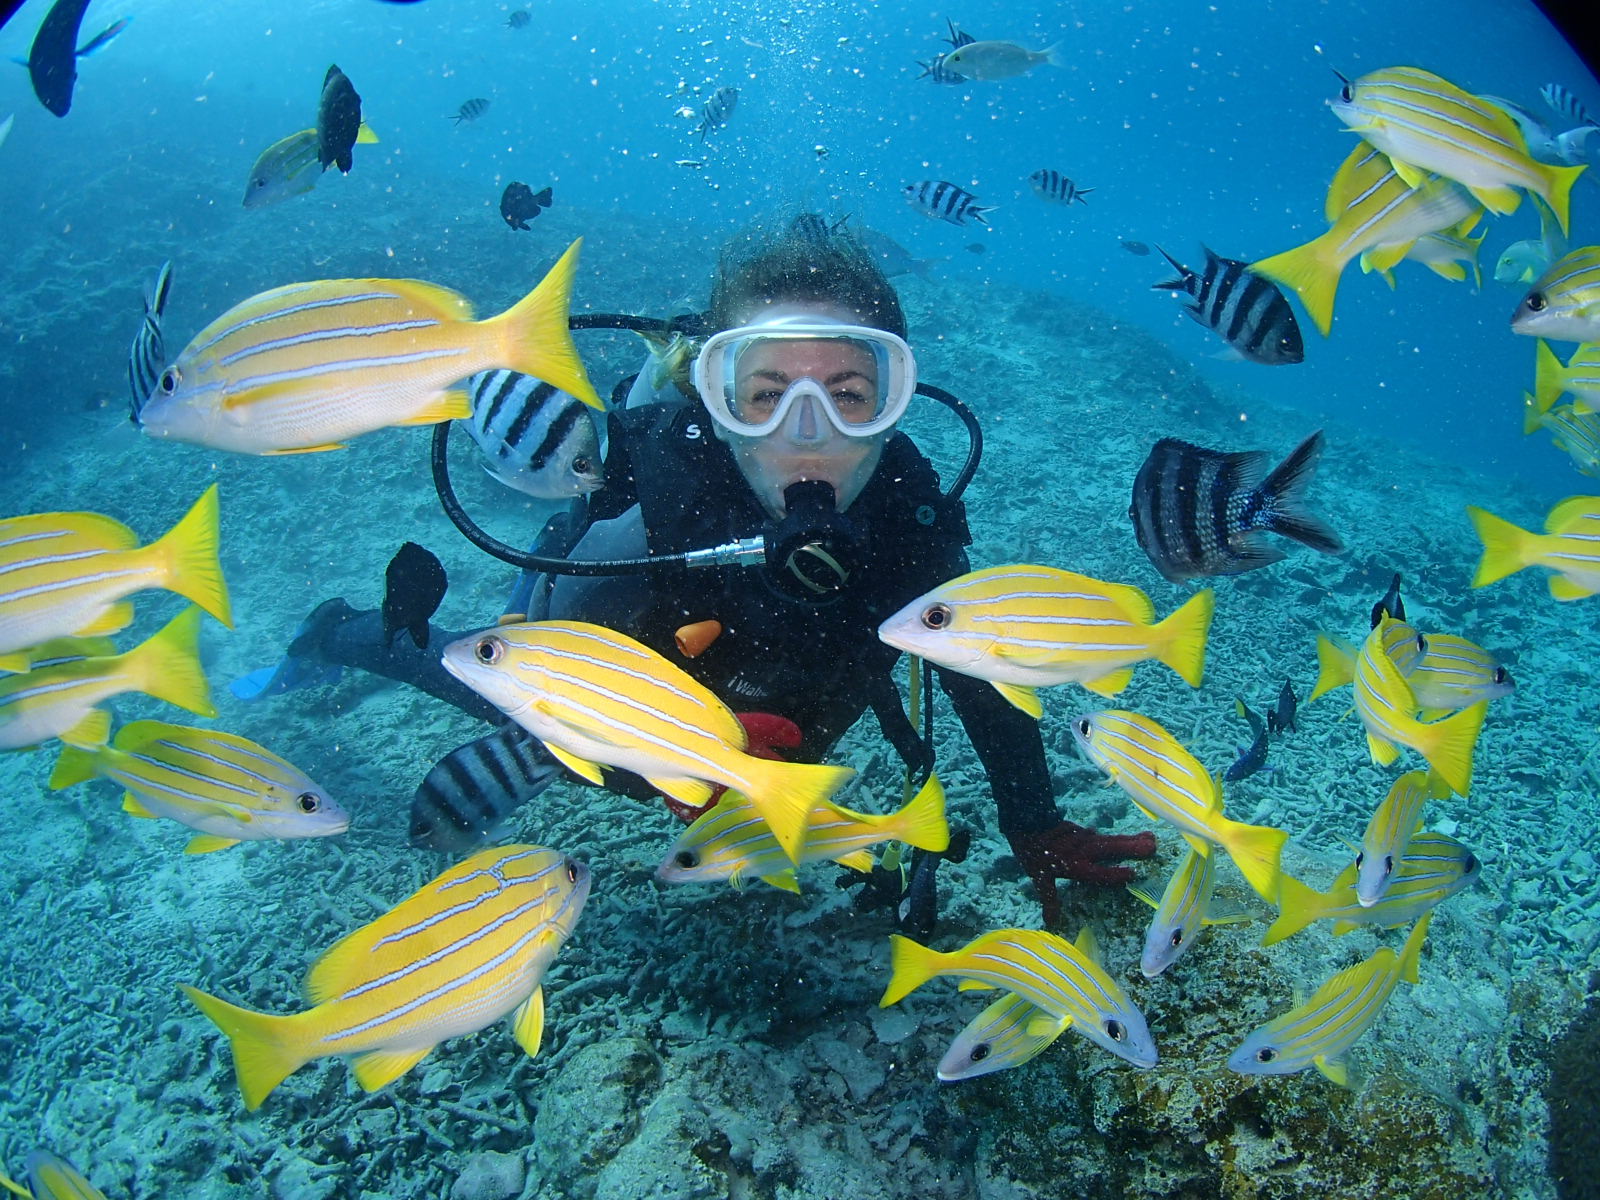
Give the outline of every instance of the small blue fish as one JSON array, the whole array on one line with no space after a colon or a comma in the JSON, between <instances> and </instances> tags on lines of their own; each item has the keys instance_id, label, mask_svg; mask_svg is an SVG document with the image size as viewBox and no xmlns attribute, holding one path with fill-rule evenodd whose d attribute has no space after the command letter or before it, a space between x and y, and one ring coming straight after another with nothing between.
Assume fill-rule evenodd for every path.
<instances>
[{"instance_id":1,"label":"small blue fish","mask_svg":"<svg viewBox=\"0 0 1600 1200\"><path fill-rule=\"evenodd\" d=\"M1247 706L1241 698L1236 698L1235 712L1249 722L1253 735L1253 740L1226 771L1223 778L1227 782L1235 782L1254 774L1264 766L1267 757L1269 733L1263 720Z\"/></svg>"}]
</instances>

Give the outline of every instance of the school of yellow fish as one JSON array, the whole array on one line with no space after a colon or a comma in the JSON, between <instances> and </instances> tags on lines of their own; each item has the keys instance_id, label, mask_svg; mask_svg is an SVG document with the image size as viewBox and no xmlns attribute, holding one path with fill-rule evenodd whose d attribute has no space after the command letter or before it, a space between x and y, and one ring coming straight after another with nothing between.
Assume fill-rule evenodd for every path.
<instances>
[{"instance_id":1,"label":"school of yellow fish","mask_svg":"<svg viewBox=\"0 0 1600 1200\"><path fill-rule=\"evenodd\" d=\"M1212 910L1219 848L1275 913L1264 942L1273 944L1310 924L1412 926L1399 952L1385 947L1243 1039L1227 1064L1246 1075L1315 1069L1344 1085L1348 1053L1401 981L1415 983L1431 912L1478 877L1478 860L1456 840L1421 828L1427 801L1471 789L1474 751L1491 701L1510 687L1494 657L1457 633L1420 630L1384 612L1358 643L1319 638L1317 695L1348 685L1371 760L1387 767L1413 751L1421 760L1377 805L1352 865L1322 893L1281 871L1286 832L1228 817L1220 777L1149 716L1119 708L1082 711L1070 726L1084 756L1189 848L1155 908L1142 966L1152 979L1170 966L1206 926L1251 918ZM109 778L123 788L125 811L187 825L193 854L254 840L337 835L350 818L319 785L266 747L218 730L141 720L113 733L105 700L134 690L206 717L215 716L197 649L202 613L232 623L218 552L218 494L213 484L166 535L146 544L121 522L90 512L54 512L0 519L0 750L63 743L51 787ZM604 626L537 621L485 630L444 649L444 666L540 739L567 768L598 783L601 766L633 771L685 804L703 804L716 784L730 791L675 841L658 874L675 881L759 880L797 891L795 867L824 860L863 866L873 845L890 840L939 851L950 838L937 778L887 816L851 811L831 801L852 770L754 758L730 709L664 656ZM145 433L242 453L285 454L334 449L363 432L466 417L460 379L494 366L524 370L600 407L566 328L576 242L528 297L500 317L475 322L464 298L421 281L337 280L287 285L248 299L208 324L166 371L140 418ZM297 1067L322 1055L345 1055L368 1091L395 1080L439 1044L510 1015L517 1044L534 1055L544 1028L543 974L581 914L591 884L586 867L550 848L522 843L479 851L332 946L309 971L305 1012L264 1015L185 985L187 997L229 1037L245 1107L254 1109ZM1469 236L1484 214L1514 211L1527 190L1565 231L1575 169L1535 162L1512 119L1494 105L1424 70L1396 66L1347 82L1333 111L1362 139L1336 172L1327 197L1328 233L1253 268L1293 288L1322 332L1330 330L1339 275L1351 260L1385 273L1409 256L1455 278L1477 260ZM1123 691L1139 663L1158 662L1199 688L1217 596L1207 587L1162 620L1142 590L1044 565L1013 563L951 579L882 622L884 643L992 685L1015 706L1040 718L1040 689L1072 682L1106 699ZM998 929L946 954L894 936L885 1005L944 974L1002 992L953 1042L937 1075L958 1080L1025 1063L1070 1029L1142 1069L1155 1066L1158 1052L1144 1016L1107 970L1091 931L1070 942L1044 930ZM1582 343L1565 364L1540 339L1528 428L1576 429L1600 408L1600 245L1563 256L1534 282L1511 322L1517 334ZM1475 507L1467 511L1484 547L1474 588L1538 565L1559 602L1600 593L1600 496L1574 496L1557 505L1536 534ZM120 653L110 638L134 621L132 595L167 590L191 602L146 642Z\"/></svg>"}]
</instances>

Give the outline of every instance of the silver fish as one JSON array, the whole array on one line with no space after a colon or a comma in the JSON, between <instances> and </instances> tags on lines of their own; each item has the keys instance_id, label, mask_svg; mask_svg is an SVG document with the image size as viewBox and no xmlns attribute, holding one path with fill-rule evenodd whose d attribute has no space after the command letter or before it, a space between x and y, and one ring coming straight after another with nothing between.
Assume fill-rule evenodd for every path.
<instances>
[{"instance_id":1,"label":"silver fish","mask_svg":"<svg viewBox=\"0 0 1600 1200\"><path fill-rule=\"evenodd\" d=\"M541 380L506 368L474 374L466 384L473 408L468 431L487 459L484 469L507 486L539 499L561 500L599 490L604 484L598 433L584 403Z\"/></svg>"}]
</instances>

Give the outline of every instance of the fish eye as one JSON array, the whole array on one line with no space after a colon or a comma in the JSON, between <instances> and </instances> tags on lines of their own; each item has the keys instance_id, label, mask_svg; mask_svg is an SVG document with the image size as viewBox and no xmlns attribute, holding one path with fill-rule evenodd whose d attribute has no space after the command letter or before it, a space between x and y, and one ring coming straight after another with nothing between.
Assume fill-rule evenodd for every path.
<instances>
[{"instance_id":1,"label":"fish eye","mask_svg":"<svg viewBox=\"0 0 1600 1200\"><path fill-rule=\"evenodd\" d=\"M1174 949L1178 948L1183 944L1184 932L1182 928L1178 928L1173 930L1168 944Z\"/></svg>"},{"instance_id":2,"label":"fish eye","mask_svg":"<svg viewBox=\"0 0 1600 1200\"><path fill-rule=\"evenodd\" d=\"M1263 1064L1268 1064L1274 1061L1277 1056L1277 1052L1272 1046L1264 1046L1257 1050L1254 1057L1257 1062Z\"/></svg>"},{"instance_id":3,"label":"fish eye","mask_svg":"<svg viewBox=\"0 0 1600 1200\"><path fill-rule=\"evenodd\" d=\"M952 611L948 605L941 603L935 603L924 610L921 617L922 622L926 628L937 631L948 627L952 616Z\"/></svg>"},{"instance_id":4,"label":"fish eye","mask_svg":"<svg viewBox=\"0 0 1600 1200\"><path fill-rule=\"evenodd\" d=\"M1115 1041L1120 1042L1126 1039L1126 1030L1122 1023L1114 1019L1110 1019L1105 1022L1104 1030L1108 1037Z\"/></svg>"},{"instance_id":5,"label":"fish eye","mask_svg":"<svg viewBox=\"0 0 1600 1200\"><path fill-rule=\"evenodd\" d=\"M977 1043L972 1049L970 1056L970 1060L975 1063L984 1061L988 1058L991 1052L991 1046L987 1043Z\"/></svg>"},{"instance_id":6,"label":"fish eye","mask_svg":"<svg viewBox=\"0 0 1600 1200\"><path fill-rule=\"evenodd\" d=\"M158 387L163 394L170 395L176 391L182 380L182 372L175 366L169 366L163 372L158 383Z\"/></svg>"},{"instance_id":7,"label":"fish eye","mask_svg":"<svg viewBox=\"0 0 1600 1200\"><path fill-rule=\"evenodd\" d=\"M574 459L572 464L574 472L580 474L585 474L591 471L591 464L589 459L585 456L579 456Z\"/></svg>"},{"instance_id":8,"label":"fish eye","mask_svg":"<svg viewBox=\"0 0 1600 1200\"><path fill-rule=\"evenodd\" d=\"M1392 855L1386 855L1384 861L1384 875L1386 877L1393 873L1394 867L1394 860Z\"/></svg>"},{"instance_id":9,"label":"fish eye","mask_svg":"<svg viewBox=\"0 0 1600 1200\"><path fill-rule=\"evenodd\" d=\"M1426 638L1423 634L1419 633L1416 638L1416 646L1419 654L1425 654L1428 648L1428 644Z\"/></svg>"},{"instance_id":10,"label":"fish eye","mask_svg":"<svg viewBox=\"0 0 1600 1200\"><path fill-rule=\"evenodd\" d=\"M1351 103L1353 100L1353 89L1351 85L1347 83L1341 87L1340 94L1341 101L1345 103Z\"/></svg>"},{"instance_id":11,"label":"fish eye","mask_svg":"<svg viewBox=\"0 0 1600 1200\"><path fill-rule=\"evenodd\" d=\"M296 797L296 804L302 813L311 814L317 812L321 806L321 798L314 792L308 791L300 794Z\"/></svg>"},{"instance_id":12,"label":"fish eye","mask_svg":"<svg viewBox=\"0 0 1600 1200\"><path fill-rule=\"evenodd\" d=\"M681 869L692 869L698 864L698 857L691 851L685 850L677 853L674 857L674 864Z\"/></svg>"},{"instance_id":13,"label":"fish eye","mask_svg":"<svg viewBox=\"0 0 1600 1200\"><path fill-rule=\"evenodd\" d=\"M1364 851L1359 851L1355 859L1355 865L1358 871L1363 864L1365 856Z\"/></svg>"},{"instance_id":14,"label":"fish eye","mask_svg":"<svg viewBox=\"0 0 1600 1200\"><path fill-rule=\"evenodd\" d=\"M481 663L488 665L495 665L504 657L505 649L504 644L499 638L490 636L480 639L474 646L474 656Z\"/></svg>"},{"instance_id":15,"label":"fish eye","mask_svg":"<svg viewBox=\"0 0 1600 1200\"><path fill-rule=\"evenodd\" d=\"M1496 668L1491 676L1493 684L1505 684L1509 679L1507 669L1502 666Z\"/></svg>"},{"instance_id":16,"label":"fish eye","mask_svg":"<svg viewBox=\"0 0 1600 1200\"><path fill-rule=\"evenodd\" d=\"M1076 730L1079 735L1086 738L1090 736L1092 729L1091 723L1088 718L1080 718L1076 724Z\"/></svg>"},{"instance_id":17,"label":"fish eye","mask_svg":"<svg viewBox=\"0 0 1600 1200\"><path fill-rule=\"evenodd\" d=\"M1524 302L1524 306L1531 312L1540 312L1545 309L1547 302L1543 294L1537 290L1529 293Z\"/></svg>"},{"instance_id":18,"label":"fish eye","mask_svg":"<svg viewBox=\"0 0 1600 1200\"><path fill-rule=\"evenodd\" d=\"M1463 859L1463 865L1465 873L1470 873L1478 868L1479 862L1472 853L1468 852Z\"/></svg>"},{"instance_id":19,"label":"fish eye","mask_svg":"<svg viewBox=\"0 0 1600 1200\"><path fill-rule=\"evenodd\" d=\"M574 884L578 881L579 875L579 865L574 861L569 858L566 862L566 874L569 882Z\"/></svg>"}]
</instances>

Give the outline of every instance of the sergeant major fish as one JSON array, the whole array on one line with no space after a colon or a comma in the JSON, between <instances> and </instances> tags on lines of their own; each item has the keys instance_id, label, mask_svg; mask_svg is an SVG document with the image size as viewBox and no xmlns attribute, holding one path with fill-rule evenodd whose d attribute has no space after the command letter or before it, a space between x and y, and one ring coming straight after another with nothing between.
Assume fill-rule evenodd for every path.
<instances>
[{"instance_id":1,"label":"sergeant major fish","mask_svg":"<svg viewBox=\"0 0 1600 1200\"><path fill-rule=\"evenodd\" d=\"M910 205L927 216L959 226L964 226L969 218L987 227L986 213L995 211L997 206L979 204L975 195L949 182L928 180L905 185L902 191Z\"/></svg>"},{"instance_id":2,"label":"sergeant major fish","mask_svg":"<svg viewBox=\"0 0 1600 1200\"><path fill-rule=\"evenodd\" d=\"M1206 267L1199 274L1178 263L1158 245L1157 249L1178 272L1178 279L1153 285L1151 290L1182 291L1192 299L1183 309L1193 320L1220 336L1238 356L1263 365L1291 365L1304 361L1303 342L1298 324L1286 299L1270 280L1253 272L1247 263L1221 258L1205 247Z\"/></svg>"},{"instance_id":3,"label":"sergeant major fish","mask_svg":"<svg viewBox=\"0 0 1600 1200\"><path fill-rule=\"evenodd\" d=\"M128 375L130 388L131 418L135 425L139 424L140 413L146 400L153 391L166 364L166 355L161 324L170 291L172 264L170 260L163 263L155 279L147 288L144 295L144 317L129 350Z\"/></svg>"},{"instance_id":4,"label":"sergeant major fish","mask_svg":"<svg viewBox=\"0 0 1600 1200\"><path fill-rule=\"evenodd\" d=\"M1321 455L1323 440L1320 430L1307 438L1269 473L1267 451L1219 452L1167 437L1156 443L1135 478L1129 511L1139 545L1164 578L1175 583L1202 576L1240 574L1284 559L1285 551L1265 541L1264 533L1282 534L1327 555L1341 553L1344 543L1327 525L1306 510L1303 499Z\"/></svg>"},{"instance_id":5,"label":"sergeant major fish","mask_svg":"<svg viewBox=\"0 0 1600 1200\"><path fill-rule=\"evenodd\" d=\"M740 94L738 87L724 86L707 99L701 109L701 121L698 129L699 137L703 142L712 130L723 127L736 109Z\"/></svg>"},{"instance_id":6,"label":"sergeant major fish","mask_svg":"<svg viewBox=\"0 0 1600 1200\"><path fill-rule=\"evenodd\" d=\"M475 849L502 829L511 813L563 776L563 771L535 737L512 721L493 733L466 743L438 760L418 787L410 805L409 840L413 846L455 853Z\"/></svg>"},{"instance_id":7,"label":"sergeant major fish","mask_svg":"<svg viewBox=\"0 0 1600 1200\"><path fill-rule=\"evenodd\" d=\"M253 1112L282 1081L308 1061L334 1054L352 1057L355 1080L366 1092L376 1091L406 1073L445 1040L480 1030L509 1013L516 1042L530 1058L539 1050L544 1024L542 977L576 923L590 891L590 872L583 864L544 846L516 844L486 849L447 870L380 917L343 937L317 960L306 978L306 994L313 1007L285 1017L239 1007L185 984L183 992L229 1039L245 1108Z\"/></svg>"},{"instance_id":8,"label":"sergeant major fish","mask_svg":"<svg viewBox=\"0 0 1600 1200\"><path fill-rule=\"evenodd\" d=\"M474 375L465 384L473 406L468 430L484 457L485 471L507 486L541 500L563 500L594 492L605 485L598 433L586 406L577 399L536 378L511 370L495 370Z\"/></svg>"},{"instance_id":9,"label":"sergeant major fish","mask_svg":"<svg viewBox=\"0 0 1600 1200\"><path fill-rule=\"evenodd\" d=\"M451 119L457 127L464 122L469 123L476 121L487 111L491 103L489 99L480 97L469 99L462 103L456 113L448 115L447 119Z\"/></svg>"},{"instance_id":10,"label":"sergeant major fish","mask_svg":"<svg viewBox=\"0 0 1600 1200\"><path fill-rule=\"evenodd\" d=\"M1044 200L1065 206L1075 202L1087 204L1085 197L1095 189L1078 187L1073 180L1053 169L1043 168L1029 176L1029 182L1034 193Z\"/></svg>"},{"instance_id":11,"label":"sergeant major fish","mask_svg":"<svg viewBox=\"0 0 1600 1200\"><path fill-rule=\"evenodd\" d=\"M474 322L470 303L454 292L422 281L355 279L318 281L275 288L236 305L203 329L167 369L142 414L141 428L149 435L255 455L340 449L344 439L392 425L430 424L471 415L469 396L451 385L480 371L507 366L548 380L596 409L604 408L586 375L568 329L569 295L582 239L577 240L526 298L495 318Z\"/></svg>"}]
</instances>

